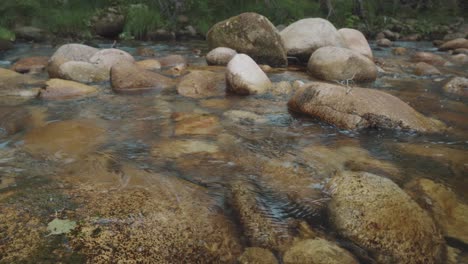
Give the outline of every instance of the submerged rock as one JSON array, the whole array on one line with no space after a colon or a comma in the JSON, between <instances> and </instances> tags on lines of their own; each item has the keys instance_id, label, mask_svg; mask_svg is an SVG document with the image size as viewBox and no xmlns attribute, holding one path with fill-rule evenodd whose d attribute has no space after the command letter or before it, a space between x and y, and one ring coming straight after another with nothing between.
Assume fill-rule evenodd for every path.
<instances>
[{"instance_id":1,"label":"submerged rock","mask_svg":"<svg viewBox=\"0 0 468 264\"><path fill-rule=\"evenodd\" d=\"M283 262L286 264L310 264L308 263L317 264L358 264L359 262L354 258L352 254L341 248L335 244L324 239L318 238L316 239L310 239L301 241L295 244L289 249L286 252L283 258Z\"/></svg>"},{"instance_id":2,"label":"submerged rock","mask_svg":"<svg viewBox=\"0 0 468 264\"><path fill-rule=\"evenodd\" d=\"M47 81L44 88L42 88L39 94L39 98L46 99L67 99L84 96L97 92L97 89L94 87L82 84L77 82L58 79L51 79Z\"/></svg>"},{"instance_id":3,"label":"submerged rock","mask_svg":"<svg viewBox=\"0 0 468 264\"><path fill-rule=\"evenodd\" d=\"M347 129L380 128L410 130L433 133L442 131L445 127L440 121L428 118L419 113L398 98L384 92L371 89L361 88L355 87L351 89L344 86L318 82L314 82L298 89L288 103L289 108L293 111L309 115L315 117L340 128Z\"/></svg>"},{"instance_id":4,"label":"submerged rock","mask_svg":"<svg viewBox=\"0 0 468 264\"><path fill-rule=\"evenodd\" d=\"M261 94L266 92L271 87L272 83L267 76L255 62L248 55L242 54L238 54L230 61L227 67L226 75L227 91L237 94L244 95L257 94Z\"/></svg>"},{"instance_id":5,"label":"submerged rock","mask_svg":"<svg viewBox=\"0 0 468 264\"><path fill-rule=\"evenodd\" d=\"M341 81L348 80L357 82L374 81L377 77L377 69L372 60L358 52L344 48L334 47L324 47L316 50L309 59L308 66L309 72L314 76L321 79L331 81Z\"/></svg>"},{"instance_id":6,"label":"submerged rock","mask_svg":"<svg viewBox=\"0 0 468 264\"><path fill-rule=\"evenodd\" d=\"M459 77L455 77L445 84L442 89L446 93L463 97L468 98L468 78Z\"/></svg>"},{"instance_id":7,"label":"submerged rock","mask_svg":"<svg viewBox=\"0 0 468 264\"><path fill-rule=\"evenodd\" d=\"M23 58L14 63L11 68L13 70L20 73L38 73L43 71L46 67L48 63L49 57L41 56L37 56L35 57L31 57Z\"/></svg>"},{"instance_id":8,"label":"submerged rock","mask_svg":"<svg viewBox=\"0 0 468 264\"><path fill-rule=\"evenodd\" d=\"M210 51L206 56L206 60L209 66L210 65L215 65L226 66L229 62L237 53L235 50L229 48L223 47L219 47Z\"/></svg>"},{"instance_id":9,"label":"submerged rock","mask_svg":"<svg viewBox=\"0 0 468 264\"><path fill-rule=\"evenodd\" d=\"M337 31L339 32L342 37L348 49L356 51L369 58L372 59L373 57L372 51L365 36L359 31L354 29L348 28L343 28Z\"/></svg>"},{"instance_id":10,"label":"submerged rock","mask_svg":"<svg viewBox=\"0 0 468 264\"><path fill-rule=\"evenodd\" d=\"M302 61L308 61L314 51L322 47L328 46L339 47L346 47L345 41L334 26L327 20L320 18L309 18L305 19L302 19L293 23L280 32L282 40L283 39L285 48L288 56L298 57Z\"/></svg>"},{"instance_id":11,"label":"submerged rock","mask_svg":"<svg viewBox=\"0 0 468 264\"><path fill-rule=\"evenodd\" d=\"M221 128L219 124L219 118L216 116L207 114L187 113L182 113L178 112L171 115L172 119L176 122L174 134L177 136L184 135L216 135L221 132Z\"/></svg>"},{"instance_id":12,"label":"submerged rock","mask_svg":"<svg viewBox=\"0 0 468 264\"><path fill-rule=\"evenodd\" d=\"M271 251L270 251L266 249L254 247L248 247L244 252L239 258L238 261L239 264L278 264L278 261Z\"/></svg>"},{"instance_id":13,"label":"submerged rock","mask_svg":"<svg viewBox=\"0 0 468 264\"><path fill-rule=\"evenodd\" d=\"M254 13L244 13L239 15L218 23L211 28L207 34L207 39L210 49L221 47L227 47L236 50L237 52L246 54L253 58L258 63L277 67L287 65L287 61L286 52L284 48L282 39L273 24L264 16Z\"/></svg>"},{"instance_id":14,"label":"submerged rock","mask_svg":"<svg viewBox=\"0 0 468 264\"><path fill-rule=\"evenodd\" d=\"M216 154L219 150L218 145L214 144L207 141L197 140L174 140L172 141L165 141L155 144L151 152L153 156L157 157L166 158L177 158L181 157L185 155L196 154Z\"/></svg>"},{"instance_id":15,"label":"submerged rock","mask_svg":"<svg viewBox=\"0 0 468 264\"><path fill-rule=\"evenodd\" d=\"M206 71L193 71L182 78L177 88L178 93L184 96L194 98L203 98L224 95L224 88L223 86L225 78L223 74Z\"/></svg>"},{"instance_id":16,"label":"submerged rock","mask_svg":"<svg viewBox=\"0 0 468 264\"><path fill-rule=\"evenodd\" d=\"M332 224L339 234L352 241L373 255L378 263L444 263L446 256L446 246L442 235L429 215L401 189L391 181L373 174L358 172L344 172L333 177L329 184L332 197L329 207L330 219Z\"/></svg>"}]
</instances>

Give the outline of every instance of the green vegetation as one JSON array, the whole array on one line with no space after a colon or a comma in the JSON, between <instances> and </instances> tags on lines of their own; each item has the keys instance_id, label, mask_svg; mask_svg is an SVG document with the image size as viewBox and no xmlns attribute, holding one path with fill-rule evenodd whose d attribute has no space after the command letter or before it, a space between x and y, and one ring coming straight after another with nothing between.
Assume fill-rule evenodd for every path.
<instances>
[{"instance_id":1,"label":"green vegetation","mask_svg":"<svg viewBox=\"0 0 468 264\"><path fill-rule=\"evenodd\" d=\"M403 26L399 30L404 33L409 32L416 32L429 35L440 22L449 23L457 16L467 16L465 1L449 0L397 0L391 1L383 0L234 0L119 0L3 0L0 3L0 36L4 37L8 29L23 25L30 25L44 28L58 36L71 37L82 37L91 36L91 18L108 7L114 6L119 8L126 17L123 36L129 37L142 38L150 31L163 28L173 30L177 30L186 25L177 19L180 14L189 17L189 23L201 33L205 33L214 23L240 13L250 11L262 14L269 18L274 24L288 24L296 20L306 17L326 17L338 27L351 27L370 32L388 27L393 27L396 21L417 20L411 28Z\"/></svg>"}]
</instances>

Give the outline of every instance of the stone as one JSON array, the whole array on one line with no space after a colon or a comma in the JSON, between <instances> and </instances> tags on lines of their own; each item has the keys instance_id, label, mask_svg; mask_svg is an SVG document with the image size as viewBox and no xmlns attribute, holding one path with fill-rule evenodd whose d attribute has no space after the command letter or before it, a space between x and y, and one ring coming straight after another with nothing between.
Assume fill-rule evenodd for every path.
<instances>
[{"instance_id":1,"label":"stone","mask_svg":"<svg viewBox=\"0 0 468 264\"><path fill-rule=\"evenodd\" d=\"M18 27L14 29L14 33L15 33L17 39L23 39L23 40L39 42L46 40L48 35L46 31L42 29L36 27L28 26L24 26L22 27Z\"/></svg>"},{"instance_id":2,"label":"stone","mask_svg":"<svg viewBox=\"0 0 468 264\"><path fill-rule=\"evenodd\" d=\"M264 16L254 13L244 13L218 23L211 28L207 34L207 39L210 49L221 47L227 47L236 50L237 52L246 54L253 58L258 63L278 67L287 65L287 59L285 50L282 39L273 24Z\"/></svg>"},{"instance_id":3,"label":"stone","mask_svg":"<svg viewBox=\"0 0 468 264\"><path fill-rule=\"evenodd\" d=\"M285 48L289 57L290 56L296 57L303 61L308 61L314 51L322 47L328 46L339 47L346 47L346 44L342 37L335 27L327 20L320 18L308 18L306 19L302 19L293 23L281 31L281 38L283 39Z\"/></svg>"},{"instance_id":4,"label":"stone","mask_svg":"<svg viewBox=\"0 0 468 264\"><path fill-rule=\"evenodd\" d=\"M459 96L463 97L468 98L468 78L460 77L454 77L448 82L442 88L445 93Z\"/></svg>"},{"instance_id":5,"label":"stone","mask_svg":"<svg viewBox=\"0 0 468 264\"><path fill-rule=\"evenodd\" d=\"M239 257L238 262L240 264L278 264L278 261L273 253L267 249L255 247L250 247L245 249L244 253Z\"/></svg>"},{"instance_id":6,"label":"stone","mask_svg":"<svg viewBox=\"0 0 468 264\"><path fill-rule=\"evenodd\" d=\"M112 49L104 49L97 52L89 59L89 62L96 65L98 67L103 68L109 71L110 71L113 66L119 63L126 62L132 63L136 61L135 60L132 55L122 50L118 49L110 48Z\"/></svg>"},{"instance_id":7,"label":"stone","mask_svg":"<svg viewBox=\"0 0 468 264\"><path fill-rule=\"evenodd\" d=\"M154 90L159 90L166 89L170 87L174 86L174 81L170 78L164 76L160 74L146 70L144 70L133 63L127 62L122 62L124 63L119 63L113 66L111 70L111 84L112 88L115 92L130 93L137 93Z\"/></svg>"},{"instance_id":8,"label":"stone","mask_svg":"<svg viewBox=\"0 0 468 264\"><path fill-rule=\"evenodd\" d=\"M414 75L415 74L420 76L427 75L440 75L441 73L437 68L427 63L423 62L420 62L413 66Z\"/></svg>"},{"instance_id":9,"label":"stone","mask_svg":"<svg viewBox=\"0 0 468 264\"><path fill-rule=\"evenodd\" d=\"M96 15L91 19L91 24L94 32L98 35L107 38L117 38L123 31L125 24L125 15L120 12L117 8L113 7L109 7L109 8L102 10Z\"/></svg>"},{"instance_id":10,"label":"stone","mask_svg":"<svg viewBox=\"0 0 468 264\"><path fill-rule=\"evenodd\" d=\"M338 31L338 32L341 36L343 39L345 43L347 48L356 51L369 58L372 59L373 57L372 51L365 36L359 31L354 29L348 28L343 28L339 30Z\"/></svg>"},{"instance_id":11,"label":"stone","mask_svg":"<svg viewBox=\"0 0 468 264\"><path fill-rule=\"evenodd\" d=\"M467 64L468 62L468 55L466 54L459 54L451 56L451 60L458 64Z\"/></svg>"},{"instance_id":12,"label":"stone","mask_svg":"<svg viewBox=\"0 0 468 264\"><path fill-rule=\"evenodd\" d=\"M219 47L210 51L206 56L206 60L209 66L210 65L215 65L226 66L229 62L237 53L235 50L229 48L223 47Z\"/></svg>"},{"instance_id":13,"label":"stone","mask_svg":"<svg viewBox=\"0 0 468 264\"><path fill-rule=\"evenodd\" d=\"M457 48L459 49L455 49L453 52L454 55L461 54L463 54L468 55L468 48Z\"/></svg>"},{"instance_id":14,"label":"stone","mask_svg":"<svg viewBox=\"0 0 468 264\"><path fill-rule=\"evenodd\" d=\"M77 82L64 80L60 79L51 79L46 82L44 89L43 87L39 94L39 98L46 99L67 99L84 96L96 93L97 89L94 87L82 84Z\"/></svg>"},{"instance_id":15,"label":"stone","mask_svg":"<svg viewBox=\"0 0 468 264\"><path fill-rule=\"evenodd\" d=\"M23 58L14 63L11 68L13 70L20 73L38 73L43 71L47 67L49 59L49 57L42 56L38 56L36 57L31 57Z\"/></svg>"},{"instance_id":16,"label":"stone","mask_svg":"<svg viewBox=\"0 0 468 264\"><path fill-rule=\"evenodd\" d=\"M344 48L334 47L323 47L315 51L310 58L308 65L308 70L313 76L323 80L334 81L338 81L351 80L355 82L359 82L374 81L377 77L377 68L372 60L358 52Z\"/></svg>"},{"instance_id":17,"label":"stone","mask_svg":"<svg viewBox=\"0 0 468 264\"><path fill-rule=\"evenodd\" d=\"M309 239L301 241L295 244L289 249L285 252L283 259L284 264L354 264L360 263L354 258L352 254L341 248L335 244L324 239L319 238L315 239Z\"/></svg>"},{"instance_id":18,"label":"stone","mask_svg":"<svg viewBox=\"0 0 468 264\"><path fill-rule=\"evenodd\" d=\"M199 140L171 140L169 141L165 141L155 144L152 149L151 154L156 157L169 158L177 158L181 157L185 155L198 154L216 154L219 150L218 145L214 144L207 141Z\"/></svg>"},{"instance_id":19,"label":"stone","mask_svg":"<svg viewBox=\"0 0 468 264\"><path fill-rule=\"evenodd\" d=\"M83 83L101 82L105 81L109 81L110 77L110 71L105 67L100 67L95 64L83 61L69 61L60 65L59 70L59 74L61 78L78 82Z\"/></svg>"},{"instance_id":20,"label":"stone","mask_svg":"<svg viewBox=\"0 0 468 264\"><path fill-rule=\"evenodd\" d=\"M174 135L178 136L185 135L216 135L221 132L221 128L219 124L219 118L213 115L192 113L185 113L177 112L172 114L172 118L175 122L175 128Z\"/></svg>"},{"instance_id":21,"label":"stone","mask_svg":"<svg viewBox=\"0 0 468 264\"><path fill-rule=\"evenodd\" d=\"M451 40L446 42L442 44L439 48L440 51L455 50L461 48L468 48L468 39L463 38L459 38L457 39Z\"/></svg>"},{"instance_id":22,"label":"stone","mask_svg":"<svg viewBox=\"0 0 468 264\"><path fill-rule=\"evenodd\" d=\"M392 51L393 54L398 56L402 56L406 54L408 52L406 48L402 47L395 47L397 48L393 48Z\"/></svg>"},{"instance_id":23,"label":"stone","mask_svg":"<svg viewBox=\"0 0 468 264\"><path fill-rule=\"evenodd\" d=\"M230 61L227 67L226 73L226 77L227 91L237 94L241 95L260 94L265 93L270 88L272 84L268 77L255 62L254 60L247 55L243 54L238 54Z\"/></svg>"},{"instance_id":24,"label":"stone","mask_svg":"<svg viewBox=\"0 0 468 264\"><path fill-rule=\"evenodd\" d=\"M224 82L225 78L223 74L206 71L192 71L187 75L182 78L178 85L177 89L178 93L186 97L195 98L204 98L223 95L225 94L224 89Z\"/></svg>"},{"instance_id":25,"label":"stone","mask_svg":"<svg viewBox=\"0 0 468 264\"><path fill-rule=\"evenodd\" d=\"M88 62L93 55L99 51L98 49L85 45L72 43L74 44L69 44L63 45L57 49L57 50L52 56L49 61L48 68L47 66L48 73L50 78L60 78L59 68L61 64L70 61L81 61Z\"/></svg>"},{"instance_id":26,"label":"stone","mask_svg":"<svg viewBox=\"0 0 468 264\"><path fill-rule=\"evenodd\" d=\"M343 129L384 128L388 129L405 130L433 133L442 131L446 128L440 121L428 118L419 113L404 102L394 96L381 91L370 89L354 87L349 91L347 87L326 83L314 82L306 85L298 89L288 103L290 110L314 117Z\"/></svg>"},{"instance_id":27,"label":"stone","mask_svg":"<svg viewBox=\"0 0 468 264\"><path fill-rule=\"evenodd\" d=\"M136 65L143 68L143 69L152 71L156 70L160 70L162 66L161 67L161 63L158 60L154 59L146 59L148 60L144 60L136 62Z\"/></svg>"},{"instance_id":28,"label":"stone","mask_svg":"<svg viewBox=\"0 0 468 264\"><path fill-rule=\"evenodd\" d=\"M384 39L380 39L376 41L376 44L381 47L391 47L393 45L392 41L386 38L382 38Z\"/></svg>"},{"instance_id":29,"label":"stone","mask_svg":"<svg viewBox=\"0 0 468 264\"><path fill-rule=\"evenodd\" d=\"M392 41L395 41L399 39L399 34L395 32L393 32L390 30L384 30L382 33L384 34L385 38L387 38Z\"/></svg>"},{"instance_id":30,"label":"stone","mask_svg":"<svg viewBox=\"0 0 468 264\"><path fill-rule=\"evenodd\" d=\"M180 55L169 55L158 59L162 67L174 67L178 66L187 67L188 64L187 59Z\"/></svg>"},{"instance_id":31,"label":"stone","mask_svg":"<svg viewBox=\"0 0 468 264\"><path fill-rule=\"evenodd\" d=\"M361 172L343 172L334 176L328 185L331 197L328 209L331 223L339 235L352 241L375 257L377 263L445 263L446 251L446 245L440 231L432 219L415 201L394 183L390 180L373 174Z\"/></svg>"},{"instance_id":32,"label":"stone","mask_svg":"<svg viewBox=\"0 0 468 264\"><path fill-rule=\"evenodd\" d=\"M138 47L136 50L136 54L137 56L148 57L154 57L156 56L156 52L153 48L147 47Z\"/></svg>"},{"instance_id":33,"label":"stone","mask_svg":"<svg viewBox=\"0 0 468 264\"><path fill-rule=\"evenodd\" d=\"M423 62L436 66L444 66L447 62L444 58L439 55L433 53L427 52L416 52L411 58L412 61L415 62Z\"/></svg>"}]
</instances>

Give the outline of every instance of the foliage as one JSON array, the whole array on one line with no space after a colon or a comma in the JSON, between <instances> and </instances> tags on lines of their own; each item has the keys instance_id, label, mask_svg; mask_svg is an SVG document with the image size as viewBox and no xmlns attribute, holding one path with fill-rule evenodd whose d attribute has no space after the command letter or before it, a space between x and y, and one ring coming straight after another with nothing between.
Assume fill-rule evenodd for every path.
<instances>
[{"instance_id":1,"label":"foliage","mask_svg":"<svg viewBox=\"0 0 468 264\"><path fill-rule=\"evenodd\" d=\"M14 41L15 39L15 34L7 29L3 27L0 26L0 40L5 40Z\"/></svg>"},{"instance_id":2,"label":"foliage","mask_svg":"<svg viewBox=\"0 0 468 264\"><path fill-rule=\"evenodd\" d=\"M138 39L142 39L149 32L156 29L161 28L164 24L157 10L153 10L149 9L147 5L141 4L134 4L129 7L127 12L125 28L124 29L124 36L132 36Z\"/></svg>"}]
</instances>

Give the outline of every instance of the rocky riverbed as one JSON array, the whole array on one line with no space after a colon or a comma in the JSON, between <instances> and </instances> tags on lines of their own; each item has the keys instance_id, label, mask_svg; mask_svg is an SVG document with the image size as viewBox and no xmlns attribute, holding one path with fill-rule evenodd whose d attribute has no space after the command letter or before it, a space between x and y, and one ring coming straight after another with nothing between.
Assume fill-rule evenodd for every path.
<instances>
[{"instance_id":1,"label":"rocky riverbed","mask_svg":"<svg viewBox=\"0 0 468 264\"><path fill-rule=\"evenodd\" d=\"M118 42L96 41L93 46L75 43L60 45L17 43L13 49L0 54L0 263L466 263L468 259L468 181L468 104L468 56L462 50L468 39L454 39L437 48L428 42L393 42L390 47L374 40L369 41L357 30L336 28L324 19L308 19L294 23L279 33L265 17L249 13L216 24L208 34L208 41L174 42ZM302 42L310 34L315 37Z\"/></svg>"}]
</instances>

